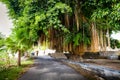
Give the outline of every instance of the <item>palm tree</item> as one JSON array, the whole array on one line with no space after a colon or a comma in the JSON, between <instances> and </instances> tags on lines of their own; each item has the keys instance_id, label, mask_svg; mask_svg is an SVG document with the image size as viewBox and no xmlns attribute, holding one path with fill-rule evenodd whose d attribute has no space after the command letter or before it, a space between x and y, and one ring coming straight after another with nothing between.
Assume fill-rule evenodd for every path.
<instances>
[{"instance_id":1,"label":"palm tree","mask_svg":"<svg viewBox=\"0 0 120 80\"><path fill-rule=\"evenodd\" d=\"M24 42L24 39L22 39L19 41L14 38L16 37L11 36L7 38L6 37L5 43L6 49L7 51L11 51L13 53L18 53L18 57L17 64L19 67L21 64L21 59L22 51L24 53L25 52L30 48L30 46L29 48L30 44L26 45L21 42ZM27 42L29 42L28 40Z\"/></svg>"}]
</instances>

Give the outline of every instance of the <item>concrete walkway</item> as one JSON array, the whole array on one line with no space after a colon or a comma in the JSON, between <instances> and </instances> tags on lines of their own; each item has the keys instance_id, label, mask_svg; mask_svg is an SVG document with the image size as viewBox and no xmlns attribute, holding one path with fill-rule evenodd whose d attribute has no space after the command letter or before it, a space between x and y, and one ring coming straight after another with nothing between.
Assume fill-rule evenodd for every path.
<instances>
[{"instance_id":1,"label":"concrete walkway","mask_svg":"<svg viewBox=\"0 0 120 80\"><path fill-rule=\"evenodd\" d=\"M87 80L87 79L83 77L83 76L78 73L73 69L65 65L60 62L55 60L48 56L44 56L40 57L37 57L35 60L35 65L29 69L26 73L21 76L18 80Z\"/></svg>"}]
</instances>

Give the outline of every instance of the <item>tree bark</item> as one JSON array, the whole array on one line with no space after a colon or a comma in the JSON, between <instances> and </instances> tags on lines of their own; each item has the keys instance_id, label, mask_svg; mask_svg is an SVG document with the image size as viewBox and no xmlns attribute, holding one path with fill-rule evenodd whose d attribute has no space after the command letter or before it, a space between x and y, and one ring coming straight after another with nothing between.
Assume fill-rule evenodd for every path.
<instances>
[{"instance_id":1,"label":"tree bark","mask_svg":"<svg viewBox=\"0 0 120 80\"><path fill-rule=\"evenodd\" d=\"M107 46L106 35L106 30L104 30L103 39L103 45L104 49L102 50L106 51Z\"/></svg>"},{"instance_id":2,"label":"tree bark","mask_svg":"<svg viewBox=\"0 0 120 80\"><path fill-rule=\"evenodd\" d=\"M100 29L100 36L99 34L100 38L99 42L100 44L100 51L103 51L103 31L104 30Z\"/></svg>"},{"instance_id":3,"label":"tree bark","mask_svg":"<svg viewBox=\"0 0 120 80\"><path fill-rule=\"evenodd\" d=\"M107 28L107 43L108 41L107 45L108 43L108 47L110 50L110 39L109 28Z\"/></svg>"},{"instance_id":4,"label":"tree bark","mask_svg":"<svg viewBox=\"0 0 120 80\"><path fill-rule=\"evenodd\" d=\"M21 52L22 51L18 50L18 60L17 65L20 66L21 66Z\"/></svg>"},{"instance_id":5,"label":"tree bark","mask_svg":"<svg viewBox=\"0 0 120 80\"><path fill-rule=\"evenodd\" d=\"M94 52L98 52L99 50L98 39L98 35L97 30L95 24L96 23L92 23L91 28L91 34L92 32L91 36L92 34L91 39L91 51Z\"/></svg>"},{"instance_id":6,"label":"tree bark","mask_svg":"<svg viewBox=\"0 0 120 80\"><path fill-rule=\"evenodd\" d=\"M79 31L79 27L80 23L79 22L79 18L78 13L76 7L75 10L75 18L77 27L77 31Z\"/></svg>"}]
</instances>

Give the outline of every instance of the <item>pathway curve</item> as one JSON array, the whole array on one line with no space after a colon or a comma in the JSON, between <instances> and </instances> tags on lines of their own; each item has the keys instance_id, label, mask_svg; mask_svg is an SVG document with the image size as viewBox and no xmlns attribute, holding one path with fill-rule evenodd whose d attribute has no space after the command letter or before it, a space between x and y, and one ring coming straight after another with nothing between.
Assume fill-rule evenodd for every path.
<instances>
[{"instance_id":1,"label":"pathway curve","mask_svg":"<svg viewBox=\"0 0 120 80\"><path fill-rule=\"evenodd\" d=\"M87 79L83 77L83 76L78 73L73 69L67 66L56 60L51 58L52 57L47 56L43 56L41 57L37 57L35 60L35 65L29 69L26 73L21 76L18 80L87 80Z\"/></svg>"}]
</instances>

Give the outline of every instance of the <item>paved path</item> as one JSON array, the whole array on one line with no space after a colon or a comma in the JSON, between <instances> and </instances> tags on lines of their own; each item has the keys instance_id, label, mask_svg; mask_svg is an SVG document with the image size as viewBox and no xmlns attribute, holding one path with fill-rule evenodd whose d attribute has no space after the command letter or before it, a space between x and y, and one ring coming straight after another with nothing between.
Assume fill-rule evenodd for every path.
<instances>
[{"instance_id":1,"label":"paved path","mask_svg":"<svg viewBox=\"0 0 120 80\"><path fill-rule=\"evenodd\" d=\"M83 76L78 74L76 71L69 67L65 65L60 62L55 60L48 56L43 56L45 57L39 57L36 59L35 60L35 66L31 67L26 73L21 76L22 77L17 80L86 80Z\"/></svg>"}]
</instances>

